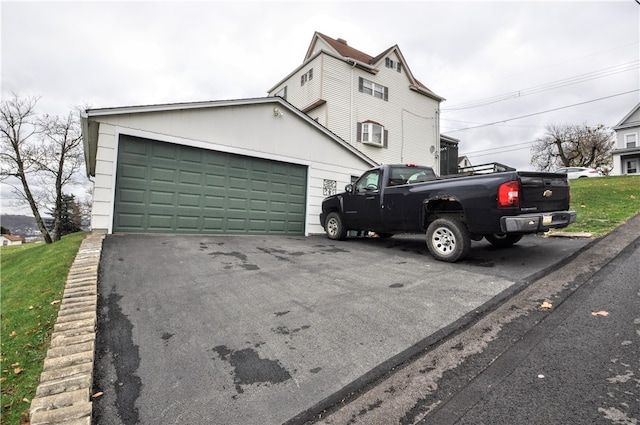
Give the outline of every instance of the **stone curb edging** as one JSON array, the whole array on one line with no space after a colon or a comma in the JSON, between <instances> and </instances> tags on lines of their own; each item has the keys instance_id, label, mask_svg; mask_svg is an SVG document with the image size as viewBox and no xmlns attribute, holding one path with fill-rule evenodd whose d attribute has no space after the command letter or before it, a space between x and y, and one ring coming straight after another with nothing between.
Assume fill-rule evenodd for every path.
<instances>
[{"instance_id":1,"label":"stone curb edging","mask_svg":"<svg viewBox=\"0 0 640 425\"><path fill-rule=\"evenodd\" d=\"M92 233L83 240L68 274L64 292L57 319L46 356L35 398L31 401L30 412L30 425L90 425L92 418L92 403L90 399L93 382L93 373L97 319L97 288L98 270L102 246L105 235L100 233Z\"/></svg>"}]
</instances>

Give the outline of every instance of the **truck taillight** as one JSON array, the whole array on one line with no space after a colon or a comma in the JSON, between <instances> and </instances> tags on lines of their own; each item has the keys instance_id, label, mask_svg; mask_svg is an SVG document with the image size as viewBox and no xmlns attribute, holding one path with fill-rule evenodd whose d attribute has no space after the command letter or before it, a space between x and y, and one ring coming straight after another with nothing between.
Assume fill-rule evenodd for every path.
<instances>
[{"instance_id":1,"label":"truck taillight","mask_svg":"<svg viewBox=\"0 0 640 425\"><path fill-rule=\"evenodd\" d=\"M498 207L503 208L515 208L519 207L519 192L520 186L518 181L510 181L500 185L498 191Z\"/></svg>"}]
</instances>

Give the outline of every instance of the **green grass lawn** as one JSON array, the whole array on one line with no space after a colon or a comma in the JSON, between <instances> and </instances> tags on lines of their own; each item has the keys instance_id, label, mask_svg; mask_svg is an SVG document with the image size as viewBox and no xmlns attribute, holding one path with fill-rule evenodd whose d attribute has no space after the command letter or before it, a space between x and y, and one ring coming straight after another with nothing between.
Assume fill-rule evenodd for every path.
<instances>
[{"instance_id":1,"label":"green grass lawn","mask_svg":"<svg viewBox=\"0 0 640 425\"><path fill-rule=\"evenodd\" d=\"M53 244L37 243L4 247L0 248L1 344L0 365L1 371L0 386L1 390L2 424L13 424L28 423L28 412L38 384L44 361L62 297L67 276L82 240L88 233L76 233L63 237L60 241Z\"/></svg>"},{"instance_id":2,"label":"green grass lawn","mask_svg":"<svg viewBox=\"0 0 640 425\"><path fill-rule=\"evenodd\" d=\"M606 234L640 212L640 175L632 176L618 176L591 178L571 179L571 209L577 211L577 219L576 223L563 230L567 232L591 232L595 238Z\"/></svg>"}]
</instances>

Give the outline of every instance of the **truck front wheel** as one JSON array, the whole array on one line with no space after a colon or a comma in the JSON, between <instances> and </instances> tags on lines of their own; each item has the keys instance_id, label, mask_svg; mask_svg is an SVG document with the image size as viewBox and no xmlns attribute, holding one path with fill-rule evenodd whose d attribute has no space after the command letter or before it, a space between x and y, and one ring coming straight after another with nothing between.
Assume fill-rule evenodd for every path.
<instances>
[{"instance_id":1,"label":"truck front wheel","mask_svg":"<svg viewBox=\"0 0 640 425\"><path fill-rule=\"evenodd\" d=\"M344 226L341 216L337 212L333 212L328 214L325 224L326 233L329 239L336 240L344 240L347 234L347 230Z\"/></svg>"},{"instance_id":2,"label":"truck front wheel","mask_svg":"<svg viewBox=\"0 0 640 425\"><path fill-rule=\"evenodd\" d=\"M471 242L471 237L465 225L457 220L445 218L440 218L435 220L428 226L426 234L426 244L431 254L438 260L448 262L455 262L465 257L469 253Z\"/></svg>"}]
</instances>

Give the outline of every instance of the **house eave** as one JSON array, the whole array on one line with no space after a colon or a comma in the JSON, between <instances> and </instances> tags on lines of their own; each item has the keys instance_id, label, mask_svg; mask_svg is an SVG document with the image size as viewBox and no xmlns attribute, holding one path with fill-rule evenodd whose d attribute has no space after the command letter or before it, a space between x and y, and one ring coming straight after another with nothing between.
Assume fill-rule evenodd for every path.
<instances>
[{"instance_id":1,"label":"house eave","mask_svg":"<svg viewBox=\"0 0 640 425\"><path fill-rule=\"evenodd\" d=\"M165 104L120 107L96 109L89 109L82 112L81 121L87 176L95 176L97 148L100 124L98 120L101 117L131 114L141 114L157 112L164 112L233 106L264 104L273 103L302 119L371 166L377 166L378 163L346 142L338 136L280 97L266 97L262 98L254 98L218 101L211 101Z\"/></svg>"},{"instance_id":2,"label":"house eave","mask_svg":"<svg viewBox=\"0 0 640 425\"><path fill-rule=\"evenodd\" d=\"M439 96L432 92L428 90L426 90L418 86L414 85L410 85L409 87L410 89L419 93L427 96L439 102L447 101L446 100L446 99L440 96Z\"/></svg>"}]
</instances>

